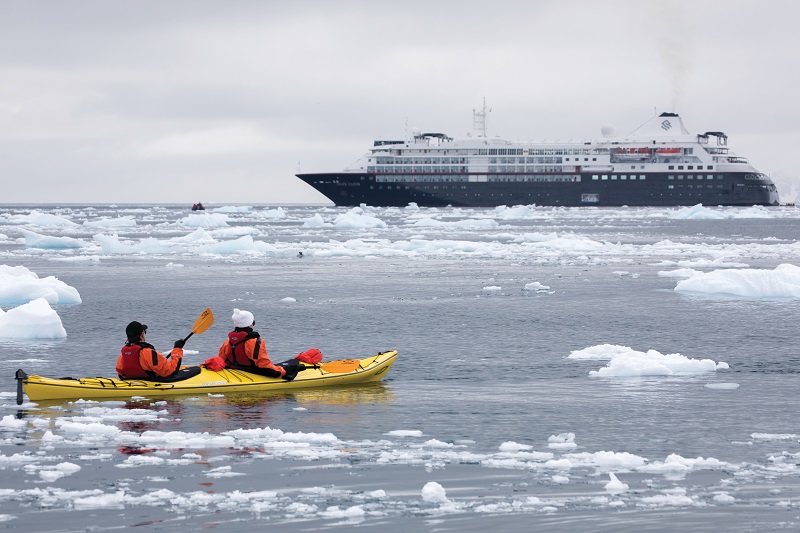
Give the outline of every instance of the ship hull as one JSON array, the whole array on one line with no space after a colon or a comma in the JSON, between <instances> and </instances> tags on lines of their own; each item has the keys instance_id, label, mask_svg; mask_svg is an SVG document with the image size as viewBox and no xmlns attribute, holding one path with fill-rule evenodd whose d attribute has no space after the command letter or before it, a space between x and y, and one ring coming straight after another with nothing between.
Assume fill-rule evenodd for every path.
<instances>
[{"instance_id":1,"label":"ship hull","mask_svg":"<svg viewBox=\"0 0 800 533\"><path fill-rule=\"evenodd\" d=\"M772 183L753 179L754 174L734 172L715 174L713 180L696 179L679 182L666 173L648 173L637 175L635 180L623 180L611 175L606 179L594 179L592 174L569 174L569 180L539 181L499 181L393 181L384 175L343 172L339 173L297 174L299 178L327 197L338 206L357 206L363 204L378 207L403 207L413 202L422 207L493 207L501 205L582 206L689 206L698 204L728 206L779 205L778 192Z\"/></svg>"}]
</instances>

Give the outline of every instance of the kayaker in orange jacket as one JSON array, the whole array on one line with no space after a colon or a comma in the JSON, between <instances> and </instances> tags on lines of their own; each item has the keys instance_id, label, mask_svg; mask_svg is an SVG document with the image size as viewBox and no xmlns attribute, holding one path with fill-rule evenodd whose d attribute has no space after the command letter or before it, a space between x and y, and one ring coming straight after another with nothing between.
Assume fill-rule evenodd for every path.
<instances>
[{"instance_id":1,"label":"kayaker in orange jacket","mask_svg":"<svg viewBox=\"0 0 800 533\"><path fill-rule=\"evenodd\" d=\"M255 323L253 314L245 310L234 309L232 317L235 326L233 331L229 332L227 341L223 343L219 350L219 356L225 359L227 368L236 368L271 377L286 378L286 368L273 364L268 355L265 344L259 333L253 330Z\"/></svg>"},{"instance_id":2,"label":"kayaker in orange jacket","mask_svg":"<svg viewBox=\"0 0 800 533\"><path fill-rule=\"evenodd\" d=\"M116 370L121 379L154 379L171 376L180 370L183 353L183 348L185 341L181 339L175 342L174 347L166 358L150 344L145 342L147 326L137 321L132 321L126 328L127 343L123 346L117 361Z\"/></svg>"}]
</instances>

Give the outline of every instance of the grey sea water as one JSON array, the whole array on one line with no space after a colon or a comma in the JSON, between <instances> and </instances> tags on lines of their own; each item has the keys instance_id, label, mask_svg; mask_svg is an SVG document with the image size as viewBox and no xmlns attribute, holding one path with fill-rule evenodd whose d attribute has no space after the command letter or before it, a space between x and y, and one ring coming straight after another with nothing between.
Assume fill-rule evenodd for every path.
<instances>
[{"instance_id":1,"label":"grey sea water","mask_svg":"<svg viewBox=\"0 0 800 533\"><path fill-rule=\"evenodd\" d=\"M498 210L443 209L417 210L304 207L222 211L226 225L186 226L189 214L177 205L140 209L112 206L6 206L0 213L0 264L25 266L41 278L52 275L80 291L82 304L54 306L68 335L62 340L0 341L0 415L29 423L0 425L0 527L20 531L101 531L120 528L312 531L363 529L387 531L762 531L800 528L800 453L797 400L800 365L796 324L800 302L794 298L755 298L674 292L678 278L658 274L679 269L774 268L782 263L800 264L800 215L792 208L706 210L726 218L685 218L678 209L527 209L513 216ZM196 364L215 354L228 332L233 307L250 310L273 358L281 360L315 346L329 359L362 357L392 348L399 358L385 380L368 386L277 394L133 399L129 402L14 404L15 370L54 376L112 376L125 325L134 318L149 325L148 340L166 352L206 306L215 311L215 325L189 341L185 364ZM605 344L728 363L729 369L681 375L597 377L607 361L568 358L571 352ZM82 248L35 247L21 239L20 229L78 240ZM31 212L55 214L77 225L44 225ZM103 227L102 220L124 216L137 220L134 227ZM120 243L101 246L96 234L116 235ZM628 487L615 491L611 474ZM243 234L270 247L251 246Z\"/></svg>"}]
</instances>

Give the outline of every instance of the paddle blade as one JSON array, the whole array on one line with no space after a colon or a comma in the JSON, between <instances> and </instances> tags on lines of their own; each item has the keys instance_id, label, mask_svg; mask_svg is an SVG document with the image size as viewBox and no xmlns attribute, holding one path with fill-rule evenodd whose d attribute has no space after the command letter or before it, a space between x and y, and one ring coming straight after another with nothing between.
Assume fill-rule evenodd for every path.
<instances>
[{"instance_id":1,"label":"paddle blade","mask_svg":"<svg viewBox=\"0 0 800 533\"><path fill-rule=\"evenodd\" d=\"M214 318L212 310L210 308L206 308L201 314L195 323L192 330L192 334L200 334L207 330L214 322Z\"/></svg>"},{"instance_id":2,"label":"paddle blade","mask_svg":"<svg viewBox=\"0 0 800 533\"><path fill-rule=\"evenodd\" d=\"M335 373L344 373L356 371L360 364L360 360L338 360L325 363L321 363L319 367L326 372Z\"/></svg>"}]
</instances>

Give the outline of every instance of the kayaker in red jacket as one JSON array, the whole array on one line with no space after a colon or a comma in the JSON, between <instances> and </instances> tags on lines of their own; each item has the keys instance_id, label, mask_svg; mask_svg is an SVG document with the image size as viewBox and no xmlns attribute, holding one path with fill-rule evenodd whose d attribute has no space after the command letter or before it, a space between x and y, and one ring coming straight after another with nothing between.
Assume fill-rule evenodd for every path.
<instances>
[{"instance_id":1,"label":"kayaker in red jacket","mask_svg":"<svg viewBox=\"0 0 800 533\"><path fill-rule=\"evenodd\" d=\"M234 309L232 317L235 328L228 335L228 340L222 344L219 350L219 356L225 359L227 368L236 368L271 377L286 378L286 371L283 367L273 364L268 355L265 344L259 333L253 330L255 323L253 314L244 310Z\"/></svg>"},{"instance_id":2,"label":"kayaker in red jacket","mask_svg":"<svg viewBox=\"0 0 800 533\"><path fill-rule=\"evenodd\" d=\"M154 379L172 376L180 370L184 343L183 339L176 341L171 352L165 357L152 346L145 341L147 326L137 321L132 321L126 328L127 342L123 347L117 361L116 370L121 379Z\"/></svg>"}]
</instances>

